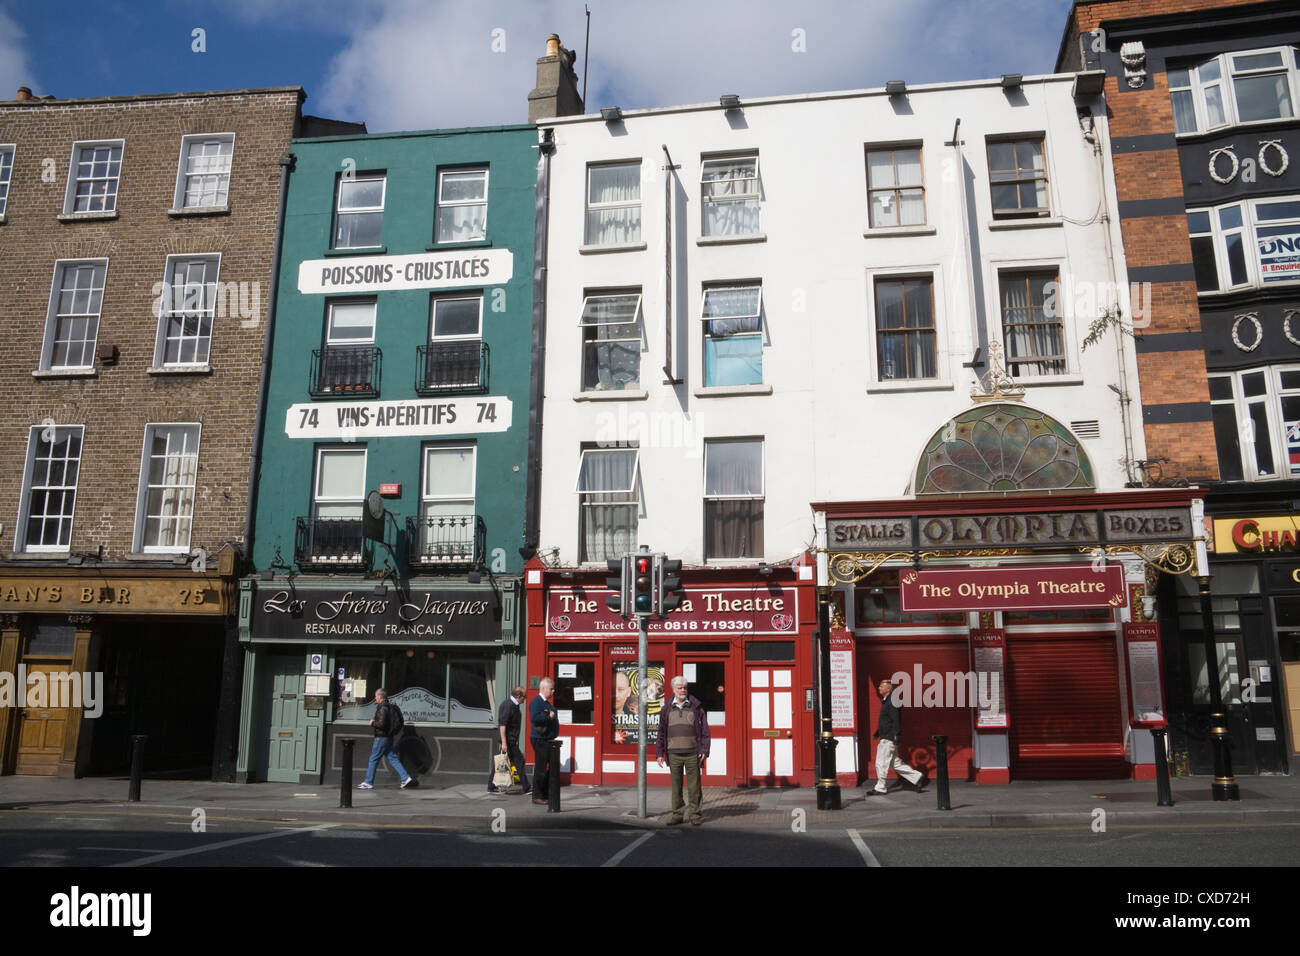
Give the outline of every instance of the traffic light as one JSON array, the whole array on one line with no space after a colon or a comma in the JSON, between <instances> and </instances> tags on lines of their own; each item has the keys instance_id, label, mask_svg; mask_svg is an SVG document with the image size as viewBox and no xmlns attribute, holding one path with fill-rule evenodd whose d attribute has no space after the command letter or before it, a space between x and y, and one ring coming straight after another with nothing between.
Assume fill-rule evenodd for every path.
<instances>
[{"instance_id":1,"label":"traffic light","mask_svg":"<svg viewBox=\"0 0 1300 956\"><path fill-rule=\"evenodd\" d=\"M655 555L646 552L640 552L630 556L633 564L632 597L632 612L639 616L652 614L656 611L654 576Z\"/></svg>"},{"instance_id":2,"label":"traffic light","mask_svg":"<svg viewBox=\"0 0 1300 956\"><path fill-rule=\"evenodd\" d=\"M613 593L606 596L605 600L608 608L626 618L630 612L630 603L629 595L630 577L629 570L630 558L627 554L618 559L607 559L607 568L610 573L605 580L606 585Z\"/></svg>"},{"instance_id":3,"label":"traffic light","mask_svg":"<svg viewBox=\"0 0 1300 956\"><path fill-rule=\"evenodd\" d=\"M660 616L665 616L680 606L683 598L683 590L680 576L682 561L668 559L662 555L657 555L657 609Z\"/></svg>"}]
</instances>

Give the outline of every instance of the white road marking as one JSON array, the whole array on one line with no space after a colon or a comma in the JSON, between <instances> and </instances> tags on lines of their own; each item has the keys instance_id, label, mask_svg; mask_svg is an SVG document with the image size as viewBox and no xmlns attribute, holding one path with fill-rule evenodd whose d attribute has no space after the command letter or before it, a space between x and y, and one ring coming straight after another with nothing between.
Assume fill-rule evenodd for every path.
<instances>
[{"instance_id":1,"label":"white road marking","mask_svg":"<svg viewBox=\"0 0 1300 956\"><path fill-rule=\"evenodd\" d=\"M878 868L882 866L872 852L862 839L856 830L848 829L848 835L863 858L866 866Z\"/></svg>"},{"instance_id":2,"label":"white road marking","mask_svg":"<svg viewBox=\"0 0 1300 956\"><path fill-rule=\"evenodd\" d=\"M603 867L616 867L634 850L643 843L650 839L654 834L652 831L644 833L626 847L615 854L601 865Z\"/></svg>"},{"instance_id":3,"label":"white road marking","mask_svg":"<svg viewBox=\"0 0 1300 956\"><path fill-rule=\"evenodd\" d=\"M313 827L289 829L239 838L187 849L156 854L133 861L112 865L116 867L137 867L181 857L208 852L236 845L281 837L299 833L326 830L338 826L338 824L323 824Z\"/></svg>"},{"instance_id":4,"label":"white road marking","mask_svg":"<svg viewBox=\"0 0 1300 956\"><path fill-rule=\"evenodd\" d=\"M103 851L141 853L141 847L109 847L83 846L75 848L80 851Z\"/></svg>"}]
</instances>

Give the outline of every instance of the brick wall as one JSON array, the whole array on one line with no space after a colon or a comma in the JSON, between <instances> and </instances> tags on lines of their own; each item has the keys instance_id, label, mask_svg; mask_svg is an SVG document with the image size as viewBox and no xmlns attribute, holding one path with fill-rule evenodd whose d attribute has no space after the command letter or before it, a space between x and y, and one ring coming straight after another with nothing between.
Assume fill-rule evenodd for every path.
<instances>
[{"instance_id":1,"label":"brick wall","mask_svg":"<svg viewBox=\"0 0 1300 956\"><path fill-rule=\"evenodd\" d=\"M8 204L0 234L0 389L9 411L0 433L0 552L13 546L30 427L50 418L60 425L85 425L71 552L94 552L103 545L108 559L132 551L145 426L150 423L202 423L191 547L212 551L242 535L248 488L248 474L269 294L280 177L279 158L288 153L301 98L299 89L89 101L38 100L0 105L0 142L17 144ZM218 314L213 323L209 373L157 375L147 371L154 363L158 321L152 311L156 284L163 281L168 254L221 253L219 281L243 283L248 306L258 299L253 317ZM108 259L97 346L118 346L116 365L96 360L94 377L37 378L57 259ZM234 133L228 214L172 216L182 136L193 133ZM60 222L74 141L124 139L116 218Z\"/></svg>"}]
</instances>

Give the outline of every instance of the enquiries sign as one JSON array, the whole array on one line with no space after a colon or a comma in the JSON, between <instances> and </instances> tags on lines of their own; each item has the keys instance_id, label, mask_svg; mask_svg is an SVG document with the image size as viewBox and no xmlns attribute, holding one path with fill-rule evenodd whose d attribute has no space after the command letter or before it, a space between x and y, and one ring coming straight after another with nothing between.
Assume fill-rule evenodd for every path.
<instances>
[{"instance_id":1,"label":"enquiries sign","mask_svg":"<svg viewBox=\"0 0 1300 956\"><path fill-rule=\"evenodd\" d=\"M1059 566L1028 565L1014 568L976 569L967 568L927 571L905 571L900 578L902 610L908 612L1023 610L1043 610L1072 608L1121 607L1126 601L1122 567L1117 564L1095 567L1089 563Z\"/></svg>"}]
</instances>

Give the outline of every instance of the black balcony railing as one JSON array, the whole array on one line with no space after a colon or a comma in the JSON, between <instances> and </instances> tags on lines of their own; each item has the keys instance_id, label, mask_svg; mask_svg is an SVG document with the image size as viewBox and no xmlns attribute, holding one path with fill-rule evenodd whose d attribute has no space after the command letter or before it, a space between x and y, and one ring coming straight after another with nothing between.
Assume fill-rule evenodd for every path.
<instances>
[{"instance_id":1,"label":"black balcony railing","mask_svg":"<svg viewBox=\"0 0 1300 956\"><path fill-rule=\"evenodd\" d=\"M382 351L377 347L366 345L362 346L328 346L322 349L313 350L309 383L309 393L315 397L376 397L379 393L382 358Z\"/></svg>"},{"instance_id":2,"label":"black balcony railing","mask_svg":"<svg viewBox=\"0 0 1300 956\"><path fill-rule=\"evenodd\" d=\"M416 390L421 396L455 392L484 392L488 391L489 348L486 342L474 341L447 342L421 346L417 348Z\"/></svg>"},{"instance_id":3,"label":"black balcony railing","mask_svg":"<svg viewBox=\"0 0 1300 956\"><path fill-rule=\"evenodd\" d=\"M419 517L409 517L406 524L408 555L408 563L412 571L449 567L477 567L483 563L486 546L486 533L484 520L476 514L438 515L425 514Z\"/></svg>"},{"instance_id":4,"label":"black balcony railing","mask_svg":"<svg viewBox=\"0 0 1300 956\"><path fill-rule=\"evenodd\" d=\"M295 561L301 567L316 570L334 569L361 570L365 568L367 556L366 542L362 532L362 519L358 517L310 517L298 516L295 544Z\"/></svg>"}]
</instances>

